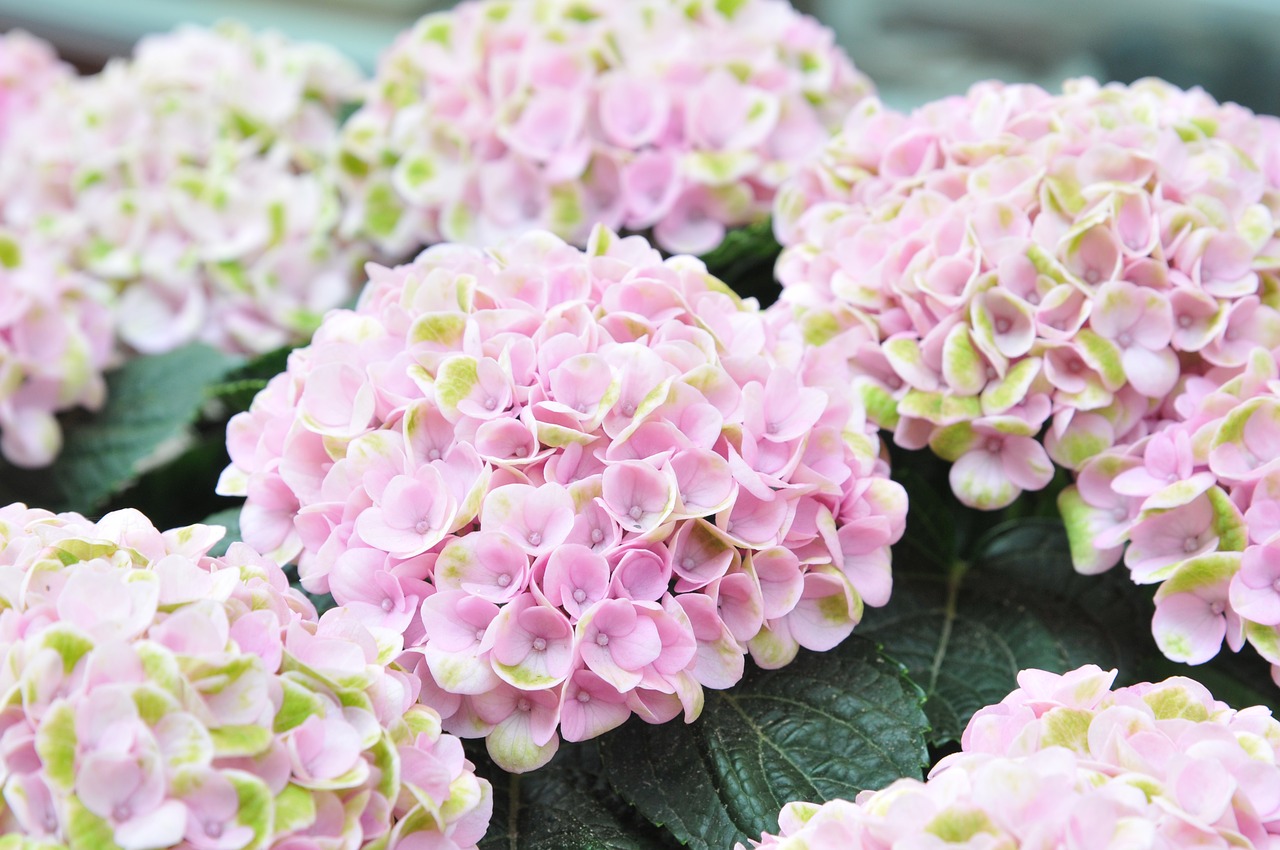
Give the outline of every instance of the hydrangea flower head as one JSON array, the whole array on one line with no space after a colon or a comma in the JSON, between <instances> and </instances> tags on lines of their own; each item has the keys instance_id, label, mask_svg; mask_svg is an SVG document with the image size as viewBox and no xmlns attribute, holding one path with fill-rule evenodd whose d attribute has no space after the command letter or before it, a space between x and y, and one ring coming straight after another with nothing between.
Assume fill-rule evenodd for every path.
<instances>
[{"instance_id":1,"label":"hydrangea flower head","mask_svg":"<svg viewBox=\"0 0 1280 850\"><path fill-rule=\"evenodd\" d=\"M1236 711L1216 700L1197 682L1180 678L1110 690L1115 674L1088 667L1061 676L1029 669L1018 676L1021 687L1000 704L979 710L964 734L963 751L941 760L925 782L903 778L883 790L862 792L855 802L836 800L823 805L793 802L780 813L780 835L766 835L752 846L772 850L827 850L831 848L990 848L1049 847L1085 850L1208 848L1269 848L1280 825L1280 765L1280 725L1263 706Z\"/></svg>"},{"instance_id":2,"label":"hydrangea flower head","mask_svg":"<svg viewBox=\"0 0 1280 850\"><path fill-rule=\"evenodd\" d=\"M528 234L489 252L451 244L433 247L398 269L375 267L355 311L333 311L312 340L227 429L232 465L223 473L219 492L248 495L241 522L246 539L286 560L299 556L299 575L308 589L329 590L355 620L402 634L427 698L459 735L486 736L493 757L508 770L530 769L550 759L560 741L593 738L637 713L651 723L699 715L703 687L726 688L740 680L748 651L763 667L783 666L803 647L825 651L850 634L866 605L884 605L891 588L889 545L903 534L906 494L891 480L840 360L828 362L796 339L791 326L738 299L690 256L665 260L640 237L622 239L599 227L584 252L545 232Z\"/></svg>"},{"instance_id":3,"label":"hydrangea flower head","mask_svg":"<svg viewBox=\"0 0 1280 850\"><path fill-rule=\"evenodd\" d=\"M799 164L818 153L847 111L872 88L835 45L832 33L782 0L639 0L622 3L611 0L477 0L422 19L383 56L369 102L344 126L342 165L349 196L349 226L396 256L443 240L488 245L533 229L546 229L582 246L594 224L652 232L658 245L671 252L702 254L718 246L727 228L765 219L777 187Z\"/></svg>"},{"instance_id":4,"label":"hydrangea flower head","mask_svg":"<svg viewBox=\"0 0 1280 850\"><path fill-rule=\"evenodd\" d=\"M114 349L113 330L109 312L110 294L95 280L65 267L50 247L37 239L20 239L11 231L0 229L0 453L8 462L27 468L50 464L61 448L62 436L55 414L74 407L98 408L105 396L104 369L110 364Z\"/></svg>"},{"instance_id":5,"label":"hydrangea flower head","mask_svg":"<svg viewBox=\"0 0 1280 850\"><path fill-rule=\"evenodd\" d=\"M1151 79L1122 87L1077 79L1056 96L1033 86L978 85L969 92L900 115L869 99L859 106L823 158L780 192L775 211L776 232L788 247L778 265L784 301L797 312L810 340L835 346L856 364L869 409L905 449L925 446L952 462L952 488L967 505L993 510L1049 483L1053 461L1072 470L1108 447L1129 445L1156 429L1166 395L1191 377L1244 366L1251 345L1280 345L1280 317L1274 292L1280 277L1280 121Z\"/></svg>"},{"instance_id":6,"label":"hydrangea flower head","mask_svg":"<svg viewBox=\"0 0 1280 850\"><path fill-rule=\"evenodd\" d=\"M73 69L59 60L51 44L20 30L12 30L0 35L0 145L12 134L12 128L31 111L48 90L73 76Z\"/></svg>"},{"instance_id":7,"label":"hydrangea flower head","mask_svg":"<svg viewBox=\"0 0 1280 850\"><path fill-rule=\"evenodd\" d=\"M441 733L439 715L416 703L418 680L389 663L400 650L399 634L366 626L339 611L318 619L311 604L289 585L279 566L239 543L218 559L205 555L223 529L194 526L161 533L136 510L108 514L96 524L74 514L55 515L16 504L0 509L0 693L6 694L0 713L0 828L16 848L72 847L205 850L361 848L474 848L487 826L492 803L488 783L475 777L457 738Z\"/></svg>"},{"instance_id":8,"label":"hydrangea flower head","mask_svg":"<svg viewBox=\"0 0 1280 850\"><path fill-rule=\"evenodd\" d=\"M1243 369L1222 369L1191 379L1167 404L1161 429L1129 446L1112 449L1084 463L1076 484L1063 492L1059 499L1077 569L1087 573L1104 571L1122 560L1136 583L1158 585L1153 630L1158 645L1169 658L1191 664L1205 663L1217 655L1224 643L1234 652L1249 643L1272 664L1273 676L1280 682L1280 461L1280 367L1273 352L1256 347Z\"/></svg>"},{"instance_id":9,"label":"hydrangea flower head","mask_svg":"<svg viewBox=\"0 0 1280 850\"><path fill-rule=\"evenodd\" d=\"M360 96L360 78L355 68L331 49L225 26L216 30L189 28L142 39L131 59L112 62L103 72L50 90L9 140L0 173L0 213L7 224L24 232L37 231L60 248L71 265L117 290L118 334L128 348L144 353L164 351L198 338L230 352L258 353L307 338L325 311L351 296L356 261L352 246L335 236L340 211L330 163L336 148L339 106Z\"/></svg>"}]
</instances>

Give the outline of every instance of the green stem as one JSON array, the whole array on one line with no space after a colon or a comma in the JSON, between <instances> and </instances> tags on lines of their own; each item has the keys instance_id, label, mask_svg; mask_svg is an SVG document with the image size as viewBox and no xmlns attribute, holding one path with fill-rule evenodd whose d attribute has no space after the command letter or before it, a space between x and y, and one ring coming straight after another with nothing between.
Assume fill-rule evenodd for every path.
<instances>
[{"instance_id":1,"label":"green stem","mask_svg":"<svg viewBox=\"0 0 1280 850\"><path fill-rule=\"evenodd\" d=\"M947 596L944 621L930 671L929 686L927 692L930 696L935 692L938 678L948 647L954 621L957 617L958 601L961 583L970 566L966 561L958 560L951 567L948 578Z\"/></svg>"},{"instance_id":2,"label":"green stem","mask_svg":"<svg viewBox=\"0 0 1280 850\"><path fill-rule=\"evenodd\" d=\"M519 836L518 823L520 804L520 782L518 774L510 774L508 781L508 796L509 800L508 823L508 838L509 850L518 850L518 840Z\"/></svg>"}]
</instances>

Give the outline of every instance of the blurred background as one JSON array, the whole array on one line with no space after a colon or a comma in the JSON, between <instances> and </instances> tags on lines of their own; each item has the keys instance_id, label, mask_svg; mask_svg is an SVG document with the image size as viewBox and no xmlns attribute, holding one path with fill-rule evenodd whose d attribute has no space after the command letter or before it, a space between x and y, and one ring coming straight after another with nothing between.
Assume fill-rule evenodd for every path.
<instances>
[{"instance_id":1,"label":"blurred background","mask_svg":"<svg viewBox=\"0 0 1280 850\"><path fill-rule=\"evenodd\" d=\"M1261 112L1280 113L1280 0L794 0L795 5L831 24L859 67L877 81L886 100L898 106L911 106L945 94L963 91L970 83L986 78L1036 82L1051 87L1067 77L1083 75L1126 82L1147 75L1161 76L1184 87L1199 84L1221 100L1234 100ZM255 27L275 27L294 37L332 42L369 69L392 37L422 13L454 5L443 0L0 0L0 29L20 26L54 42L67 58L89 71L98 68L109 56L126 52L142 33L166 30L183 21L207 23L231 16Z\"/></svg>"}]
</instances>

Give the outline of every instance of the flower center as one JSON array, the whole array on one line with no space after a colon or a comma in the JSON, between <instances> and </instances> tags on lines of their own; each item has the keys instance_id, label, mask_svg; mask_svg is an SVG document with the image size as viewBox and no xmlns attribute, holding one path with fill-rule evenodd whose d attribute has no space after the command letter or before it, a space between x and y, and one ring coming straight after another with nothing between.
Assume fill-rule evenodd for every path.
<instances>
[{"instance_id":1,"label":"flower center","mask_svg":"<svg viewBox=\"0 0 1280 850\"><path fill-rule=\"evenodd\" d=\"M1235 341L1239 335L1239 331L1235 328L1228 328L1225 332L1223 336L1228 341Z\"/></svg>"},{"instance_id":2,"label":"flower center","mask_svg":"<svg viewBox=\"0 0 1280 850\"><path fill-rule=\"evenodd\" d=\"M1125 347L1132 345L1133 341L1132 335L1128 332L1123 332L1118 336L1116 341L1120 346Z\"/></svg>"},{"instance_id":3,"label":"flower center","mask_svg":"<svg viewBox=\"0 0 1280 850\"><path fill-rule=\"evenodd\" d=\"M582 588L578 588L573 591L572 597L577 603L582 603L586 600L587 596L586 592Z\"/></svg>"},{"instance_id":4,"label":"flower center","mask_svg":"<svg viewBox=\"0 0 1280 850\"><path fill-rule=\"evenodd\" d=\"M512 456L522 458L526 456L527 450L523 447L517 447L511 452Z\"/></svg>"},{"instance_id":5,"label":"flower center","mask_svg":"<svg viewBox=\"0 0 1280 850\"><path fill-rule=\"evenodd\" d=\"M1038 292L1032 291L1027 295L1026 299L1030 304L1035 305L1039 305L1041 302L1041 298Z\"/></svg>"},{"instance_id":6,"label":"flower center","mask_svg":"<svg viewBox=\"0 0 1280 850\"><path fill-rule=\"evenodd\" d=\"M999 453L1002 448L1002 442L999 438L991 437L986 442L985 447L988 452L993 453Z\"/></svg>"},{"instance_id":7,"label":"flower center","mask_svg":"<svg viewBox=\"0 0 1280 850\"><path fill-rule=\"evenodd\" d=\"M603 541L604 537L604 532L598 528L592 530L590 537L593 543L599 543Z\"/></svg>"},{"instance_id":8,"label":"flower center","mask_svg":"<svg viewBox=\"0 0 1280 850\"><path fill-rule=\"evenodd\" d=\"M519 711L528 712L531 710L531 704L527 698L522 698L517 701L516 707Z\"/></svg>"},{"instance_id":9,"label":"flower center","mask_svg":"<svg viewBox=\"0 0 1280 850\"><path fill-rule=\"evenodd\" d=\"M624 416L629 417L633 416L636 408L633 403L627 402L622 405L621 410Z\"/></svg>"},{"instance_id":10,"label":"flower center","mask_svg":"<svg viewBox=\"0 0 1280 850\"><path fill-rule=\"evenodd\" d=\"M771 435L775 435L779 432L780 428L777 422L770 422L766 424L766 429L767 433Z\"/></svg>"},{"instance_id":11,"label":"flower center","mask_svg":"<svg viewBox=\"0 0 1280 850\"><path fill-rule=\"evenodd\" d=\"M211 820L204 823L203 828L207 836L214 839L220 838L223 833L223 823Z\"/></svg>"},{"instance_id":12,"label":"flower center","mask_svg":"<svg viewBox=\"0 0 1280 850\"><path fill-rule=\"evenodd\" d=\"M604 647L609 644L609 636L603 633L597 634L596 642L598 646Z\"/></svg>"},{"instance_id":13,"label":"flower center","mask_svg":"<svg viewBox=\"0 0 1280 850\"><path fill-rule=\"evenodd\" d=\"M892 390L897 390L902 388L903 384L902 380L898 377L895 376L888 379L887 384Z\"/></svg>"},{"instance_id":14,"label":"flower center","mask_svg":"<svg viewBox=\"0 0 1280 850\"><path fill-rule=\"evenodd\" d=\"M437 460L441 458L441 452L437 449L431 449L427 455L429 460Z\"/></svg>"},{"instance_id":15,"label":"flower center","mask_svg":"<svg viewBox=\"0 0 1280 850\"><path fill-rule=\"evenodd\" d=\"M389 612L393 609L394 605L393 601L389 598L384 598L381 603L381 607L384 612Z\"/></svg>"},{"instance_id":16,"label":"flower center","mask_svg":"<svg viewBox=\"0 0 1280 850\"><path fill-rule=\"evenodd\" d=\"M686 556L681 562L682 567L686 569L693 569L696 564L695 560L691 556Z\"/></svg>"},{"instance_id":17,"label":"flower center","mask_svg":"<svg viewBox=\"0 0 1280 850\"><path fill-rule=\"evenodd\" d=\"M1068 371L1074 374L1078 374L1083 370L1084 366L1083 362L1077 358L1071 360L1067 365Z\"/></svg>"},{"instance_id":18,"label":"flower center","mask_svg":"<svg viewBox=\"0 0 1280 850\"><path fill-rule=\"evenodd\" d=\"M985 375L988 380L994 380L999 376L995 368L991 366L987 366L985 371Z\"/></svg>"},{"instance_id":19,"label":"flower center","mask_svg":"<svg viewBox=\"0 0 1280 850\"><path fill-rule=\"evenodd\" d=\"M127 804L121 803L112 810L112 815L113 819L119 822L128 821L132 815L132 810Z\"/></svg>"},{"instance_id":20,"label":"flower center","mask_svg":"<svg viewBox=\"0 0 1280 850\"><path fill-rule=\"evenodd\" d=\"M485 629L477 629L475 632L475 640L478 642L482 640L485 634Z\"/></svg>"},{"instance_id":21,"label":"flower center","mask_svg":"<svg viewBox=\"0 0 1280 850\"><path fill-rule=\"evenodd\" d=\"M1193 552L1200 547L1198 537L1194 536L1190 536L1185 539L1183 544L1184 552L1189 553Z\"/></svg>"},{"instance_id":22,"label":"flower center","mask_svg":"<svg viewBox=\"0 0 1280 850\"><path fill-rule=\"evenodd\" d=\"M534 651L543 651L546 649L547 643L545 639L541 637L536 637L532 642L532 647Z\"/></svg>"},{"instance_id":23,"label":"flower center","mask_svg":"<svg viewBox=\"0 0 1280 850\"><path fill-rule=\"evenodd\" d=\"M1011 327L1011 323L1009 319L1003 317L996 320L995 327L997 333L1002 334L1007 333Z\"/></svg>"},{"instance_id":24,"label":"flower center","mask_svg":"<svg viewBox=\"0 0 1280 850\"><path fill-rule=\"evenodd\" d=\"M585 691L581 691L577 694L576 699L581 703L587 703L591 701L591 695Z\"/></svg>"},{"instance_id":25,"label":"flower center","mask_svg":"<svg viewBox=\"0 0 1280 850\"><path fill-rule=\"evenodd\" d=\"M414 527L416 533L424 536L431 531L431 524L427 519L423 518L416 523Z\"/></svg>"},{"instance_id":26,"label":"flower center","mask_svg":"<svg viewBox=\"0 0 1280 850\"><path fill-rule=\"evenodd\" d=\"M1178 316L1177 321L1178 325L1182 328L1188 328L1192 326L1194 319L1189 315L1183 314Z\"/></svg>"},{"instance_id":27,"label":"flower center","mask_svg":"<svg viewBox=\"0 0 1280 850\"><path fill-rule=\"evenodd\" d=\"M503 573L498 576L497 581L498 585L502 587L506 587L510 585L512 580L511 575Z\"/></svg>"},{"instance_id":28,"label":"flower center","mask_svg":"<svg viewBox=\"0 0 1280 850\"><path fill-rule=\"evenodd\" d=\"M487 410L492 411L496 409L497 405L497 400L492 397L486 397L484 404L484 406Z\"/></svg>"},{"instance_id":29,"label":"flower center","mask_svg":"<svg viewBox=\"0 0 1280 850\"><path fill-rule=\"evenodd\" d=\"M1211 604L1210 608L1214 616L1221 616L1225 610L1224 604L1220 601L1215 601Z\"/></svg>"},{"instance_id":30,"label":"flower center","mask_svg":"<svg viewBox=\"0 0 1280 850\"><path fill-rule=\"evenodd\" d=\"M643 509L637 505L633 505L630 509L628 513L631 518L638 521L643 515Z\"/></svg>"},{"instance_id":31,"label":"flower center","mask_svg":"<svg viewBox=\"0 0 1280 850\"><path fill-rule=\"evenodd\" d=\"M538 531L531 531L527 537L528 543L533 546L539 546L542 542L542 534Z\"/></svg>"},{"instance_id":32,"label":"flower center","mask_svg":"<svg viewBox=\"0 0 1280 850\"><path fill-rule=\"evenodd\" d=\"M1101 273L1096 269L1090 268L1086 270L1084 277L1086 281L1091 284L1097 284L1101 278Z\"/></svg>"}]
</instances>

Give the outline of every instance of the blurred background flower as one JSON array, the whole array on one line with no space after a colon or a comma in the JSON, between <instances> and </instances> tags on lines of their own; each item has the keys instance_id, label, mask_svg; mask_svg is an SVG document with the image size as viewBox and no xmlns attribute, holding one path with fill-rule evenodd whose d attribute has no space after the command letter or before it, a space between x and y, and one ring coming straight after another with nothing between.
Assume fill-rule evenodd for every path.
<instances>
[{"instance_id":1,"label":"blurred background flower","mask_svg":"<svg viewBox=\"0 0 1280 850\"><path fill-rule=\"evenodd\" d=\"M1062 4L1044 0L894 0L793 0L793 5L832 26L860 69L877 82L885 101L896 107L910 107L964 89L977 80L995 78L1053 85L1067 77L1085 75L1128 82L1152 74L1181 86L1202 85L1219 100L1234 100L1261 112L1280 113L1280 90L1270 83L1280 74L1280 60L1268 37L1280 26L1280 7L1271 0L1078 0L1065 15ZM87 68L102 64L108 56L124 54L142 33L167 30L183 22L209 23L232 16L255 28L274 27L297 39L330 41L371 71L381 49L422 14L455 5L435 0L128 0L105 4L92 0L0 0L0 29L21 26L54 42L63 54Z\"/></svg>"}]
</instances>

